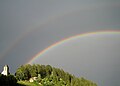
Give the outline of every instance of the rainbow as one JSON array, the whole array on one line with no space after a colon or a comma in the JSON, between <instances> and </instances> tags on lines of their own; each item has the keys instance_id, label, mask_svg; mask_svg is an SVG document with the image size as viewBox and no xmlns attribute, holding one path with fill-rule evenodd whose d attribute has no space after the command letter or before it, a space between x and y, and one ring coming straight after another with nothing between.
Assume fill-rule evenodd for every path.
<instances>
[{"instance_id":1,"label":"rainbow","mask_svg":"<svg viewBox=\"0 0 120 86\"><path fill-rule=\"evenodd\" d=\"M27 36L33 32L39 30L39 28L41 28L45 26L50 23L60 19L61 18L63 18L65 16L71 15L76 13L80 11L81 10L92 10L96 8L91 7L93 8L87 7L85 8L83 8L75 10L70 11L66 11L61 14L56 15L48 16L48 18L40 22L40 20L36 22L36 23L31 26L25 27L27 28L25 32L24 32L17 38L13 41L14 42L9 45L11 46L6 49L4 49L6 50L2 52L4 53L0 53L1 55L0 54L0 58L1 60L4 56L5 58L5 54L6 55L15 47L19 44L22 39L23 41L23 38Z\"/></svg>"},{"instance_id":2,"label":"rainbow","mask_svg":"<svg viewBox=\"0 0 120 86\"><path fill-rule=\"evenodd\" d=\"M73 36L66 38L55 43L49 46L34 56L33 55L32 59L31 59L26 63L29 64L30 64L37 59L47 52L51 50L57 46L61 45L65 43L74 39L76 39L90 36L95 36L101 34L99 35L110 34L119 34L120 36L120 31L115 31L112 30L108 31L102 31L92 32L84 33Z\"/></svg>"}]
</instances>

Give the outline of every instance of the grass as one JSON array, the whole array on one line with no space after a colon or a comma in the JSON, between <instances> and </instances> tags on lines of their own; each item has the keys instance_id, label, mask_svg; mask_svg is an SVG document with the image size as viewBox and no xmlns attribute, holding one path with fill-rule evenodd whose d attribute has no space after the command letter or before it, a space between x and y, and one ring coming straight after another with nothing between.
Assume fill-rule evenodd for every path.
<instances>
[{"instance_id":1,"label":"grass","mask_svg":"<svg viewBox=\"0 0 120 86\"><path fill-rule=\"evenodd\" d=\"M18 81L19 86L41 86L39 84L35 82L23 81Z\"/></svg>"}]
</instances>

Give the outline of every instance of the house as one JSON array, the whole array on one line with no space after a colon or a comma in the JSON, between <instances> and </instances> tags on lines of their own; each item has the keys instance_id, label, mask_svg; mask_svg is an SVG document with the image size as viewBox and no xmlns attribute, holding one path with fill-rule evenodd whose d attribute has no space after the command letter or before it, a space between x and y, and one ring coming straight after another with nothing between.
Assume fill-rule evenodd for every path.
<instances>
[{"instance_id":1,"label":"house","mask_svg":"<svg viewBox=\"0 0 120 86\"><path fill-rule=\"evenodd\" d=\"M33 77L29 79L29 82L33 82L38 79L37 78L37 77Z\"/></svg>"}]
</instances>

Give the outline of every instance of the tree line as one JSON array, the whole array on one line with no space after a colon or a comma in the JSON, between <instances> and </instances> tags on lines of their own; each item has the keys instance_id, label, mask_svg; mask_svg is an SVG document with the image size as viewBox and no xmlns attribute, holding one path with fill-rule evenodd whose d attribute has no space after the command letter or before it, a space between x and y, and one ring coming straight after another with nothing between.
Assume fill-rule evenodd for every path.
<instances>
[{"instance_id":1,"label":"tree line","mask_svg":"<svg viewBox=\"0 0 120 86\"><path fill-rule=\"evenodd\" d=\"M21 65L16 71L15 75L16 79L20 81L21 80L28 80L33 77L37 77L34 81L34 82L38 82L40 85L41 86L97 86L95 82L94 84L92 81L87 80L82 77L81 78L75 77L76 76L70 74L67 72L66 72L62 69L57 68L53 67L49 66L51 65L46 65L34 64L32 65L28 64L26 65Z\"/></svg>"}]
</instances>

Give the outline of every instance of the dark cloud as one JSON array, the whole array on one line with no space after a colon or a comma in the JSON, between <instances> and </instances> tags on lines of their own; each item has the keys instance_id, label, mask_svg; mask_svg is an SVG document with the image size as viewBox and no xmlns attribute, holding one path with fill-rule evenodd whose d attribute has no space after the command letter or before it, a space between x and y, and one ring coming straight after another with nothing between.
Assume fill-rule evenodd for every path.
<instances>
[{"instance_id":1,"label":"dark cloud","mask_svg":"<svg viewBox=\"0 0 120 86\"><path fill-rule=\"evenodd\" d=\"M102 1L90 0L92 1L87 0L81 1L83 0L79 0L71 1L73 0L65 1L58 1L54 0L50 1L46 1L20 0L19 1L13 0L8 1L10 0L5 1L1 0L0 3L0 66L0 70L2 66L6 64L10 65L11 69L12 74L18 66L27 62L36 54L52 44L56 42L65 38L70 37L74 35L83 33L96 31L113 30L119 30L120 28L120 10L119 12L120 4L119 6L120 1L118 0L113 0L115 1L109 0L100 0ZM114 52L116 57L119 56L119 50L117 50L119 45L119 41L116 41L117 45L112 48L116 48L116 52L112 51L110 52ZM113 76L113 78L117 77L116 73L115 75L111 76L108 75L109 79L107 78L109 80L112 82L111 79ZM76 68L69 70L76 75L80 75L76 71L72 71ZM63 64L58 66L62 66L66 67L69 63L68 61L68 64ZM87 75L87 71L86 73L86 77L91 79L91 76ZM120 71L119 70L113 69L117 71L114 71L115 73ZM74 60L72 58L71 63L72 61L77 65L77 63L73 61ZM100 52L95 51L96 55ZM97 83L99 79L99 78L96 79ZM113 72L108 73L112 75ZM100 76L101 78L102 80L102 76ZM95 48L98 49L99 47ZM112 64L115 62L113 61L114 62L110 64ZM117 80L116 83L118 83ZM116 67L119 68L118 66ZM102 70L101 73L102 75Z\"/></svg>"}]
</instances>

